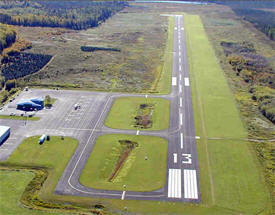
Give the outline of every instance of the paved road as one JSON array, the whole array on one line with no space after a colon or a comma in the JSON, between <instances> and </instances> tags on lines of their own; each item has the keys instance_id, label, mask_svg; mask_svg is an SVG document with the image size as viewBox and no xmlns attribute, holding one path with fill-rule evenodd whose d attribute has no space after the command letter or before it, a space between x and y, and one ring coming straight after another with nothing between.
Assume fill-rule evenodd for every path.
<instances>
[{"instance_id":1,"label":"paved road","mask_svg":"<svg viewBox=\"0 0 275 215\"><path fill-rule=\"evenodd\" d=\"M170 120L170 125L169 129L162 131L140 131L138 135L151 135L163 137L168 140L167 169L166 175L167 175L166 185L162 189L150 192L140 192L100 190L85 187L79 183L79 177L90 155L97 137L104 134L117 133L126 134L136 134L136 130L121 130L111 129L104 126L104 121L116 97L127 96L145 96L139 95L95 92L43 90L33 90L23 93L14 103L21 99L25 99L37 96L41 96L49 94L57 99L55 106L52 110L44 110L36 114L42 118L36 122L27 122L26 126L24 121L0 120L1 124L12 126L12 136L0 148L0 160L5 160L26 136L39 135L46 133L52 135L63 135L75 137L79 140L79 145L67 166L55 190L55 194L85 196L104 198L114 198L167 201L174 201L197 202L201 202L200 193L198 163L195 138L193 114L185 42L182 16L175 16L174 41L173 55L172 90L171 94L166 96L157 96L149 95L149 97L160 97L168 99L171 103ZM8 109L2 112L14 111L15 104L10 104ZM76 111L73 109L76 103L81 104L81 109Z\"/></svg>"}]
</instances>

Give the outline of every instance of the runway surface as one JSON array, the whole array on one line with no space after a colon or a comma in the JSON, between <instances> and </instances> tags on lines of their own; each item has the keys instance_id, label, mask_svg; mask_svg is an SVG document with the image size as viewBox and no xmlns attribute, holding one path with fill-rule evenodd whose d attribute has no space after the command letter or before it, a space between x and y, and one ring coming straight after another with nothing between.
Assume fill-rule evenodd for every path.
<instances>
[{"instance_id":1,"label":"runway surface","mask_svg":"<svg viewBox=\"0 0 275 215\"><path fill-rule=\"evenodd\" d=\"M161 97L169 100L171 108L170 113L170 124L169 129L161 131L144 131L111 129L104 126L104 122L115 98L123 96L146 96L141 95L96 92L74 91L40 90L31 90L27 92L23 92L16 100L5 107L1 114L8 114L12 111L16 112L15 105L20 99L24 99L41 96L49 95L57 99L52 110L41 110L36 115L41 117L41 121L22 121L16 120L0 119L0 124L10 126L11 128L11 136L0 148L0 160L5 160L20 143L25 138L29 136L45 134L70 136L78 139L79 144L75 152L67 166L55 189L55 194L66 195L71 195L104 198L134 199L141 200L173 201L196 202L200 202L201 200L199 181L199 174L198 161L196 147L196 139L194 127L193 111L187 57L186 52L183 19L182 15L175 15L172 82L172 89L169 95L160 96L148 95L148 97ZM166 173L166 185L161 189L149 192L142 192L99 190L86 187L79 183L79 178L93 148L97 136L113 133L140 135L149 135L162 137L168 140L167 168ZM79 104L81 108L74 111L74 104Z\"/></svg>"}]
</instances>

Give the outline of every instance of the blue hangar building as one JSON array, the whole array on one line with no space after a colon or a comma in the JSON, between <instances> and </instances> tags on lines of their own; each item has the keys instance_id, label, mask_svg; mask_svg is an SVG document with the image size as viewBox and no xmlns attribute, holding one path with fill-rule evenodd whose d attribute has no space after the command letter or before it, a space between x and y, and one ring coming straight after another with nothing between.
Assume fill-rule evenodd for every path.
<instances>
[{"instance_id":1,"label":"blue hangar building","mask_svg":"<svg viewBox=\"0 0 275 215\"><path fill-rule=\"evenodd\" d=\"M32 98L34 99L24 100L17 103L17 109L20 110L25 111L29 111L42 110L44 107L44 98Z\"/></svg>"}]
</instances>

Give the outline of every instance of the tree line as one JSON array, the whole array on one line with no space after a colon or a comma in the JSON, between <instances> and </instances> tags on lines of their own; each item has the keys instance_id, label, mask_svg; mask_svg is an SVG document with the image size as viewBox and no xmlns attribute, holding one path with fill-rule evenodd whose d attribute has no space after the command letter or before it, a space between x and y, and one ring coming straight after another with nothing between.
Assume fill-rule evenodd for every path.
<instances>
[{"instance_id":1,"label":"tree line","mask_svg":"<svg viewBox=\"0 0 275 215\"><path fill-rule=\"evenodd\" d=\"M114 2L97 2L81 1L77 2L65 1L40 1L36 2L26 1L20 2L16 1L8 2L0 3L0 22L2 23L14 25L28 26L37 27L35 26L46 27L59 27L68 28L72 29L77 30L85 29L98 26L102 22L103 22L117 12L123 9L128 4L125 2L116 1Z\"/></svg>"},{"instance_id":2,"label":"tree line","mask_svg":"<svg viewBox=\"0 0 275 215\"><path fill-rule=\"evenodd\" d=\"M3 49L8 47L13 43L15 42L16 38L16 33L15 29L9 26L2 24L0 24L0 53L2 53Z\"/></svg>"}]
</instances>

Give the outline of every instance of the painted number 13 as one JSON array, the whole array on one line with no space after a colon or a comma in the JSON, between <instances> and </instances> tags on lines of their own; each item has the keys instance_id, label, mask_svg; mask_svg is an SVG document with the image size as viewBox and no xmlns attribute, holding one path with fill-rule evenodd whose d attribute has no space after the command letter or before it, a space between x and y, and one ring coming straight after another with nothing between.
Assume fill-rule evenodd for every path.
<instances>
[{"instance_id":1,"label":"painted number 13","mask_svg":"<svg viewBox=\"0 0 275 215\"><path fill-rule=\"evenodd\" d=\"M182 155L184 159L182 162L184 164L192 164L192 158L191 154L182 154Z\"/></svg>"}]
</instances>

